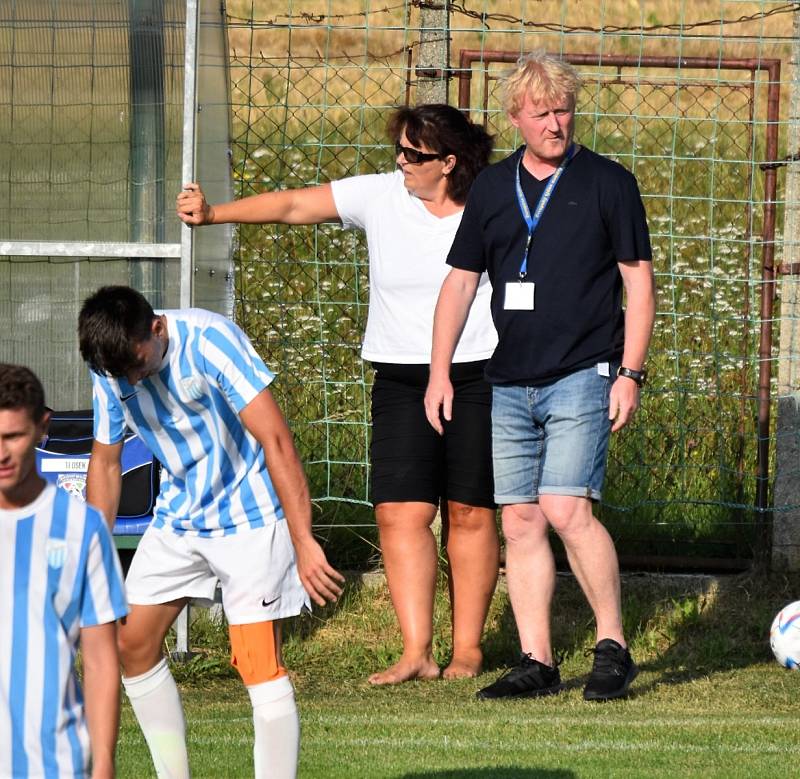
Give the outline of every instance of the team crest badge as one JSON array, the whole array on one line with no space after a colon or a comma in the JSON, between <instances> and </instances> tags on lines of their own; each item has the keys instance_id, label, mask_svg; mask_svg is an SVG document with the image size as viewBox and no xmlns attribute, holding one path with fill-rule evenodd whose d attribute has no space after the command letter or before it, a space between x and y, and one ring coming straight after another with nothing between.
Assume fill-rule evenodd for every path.
<instances>
[{"instance_id":1,"label":"team crest badge","mask_svg":"<svg viewBox=\"0 0 800 779\"><path fill-rule=\"evenodd\" d=\"M57 486L65 490L78 499L85 502L86 480L86 474L68 473L70 474L60 474L57 479Z\"/></svg>"},{"instance_id":2,"label":"team crest badge","mask_svg":"<svg viewBox=\"0 0 800 779\"><path fill-rule=\"evenodd\" d=\"M184 389L192 400L200 400L204 394L202 384L196 377L184 377L181 382Z\"/></svg>"},{"instance_id":3,"label":"team crest badge","mask_svg":"<svg viewBox=\"0 0 800 779\"><path fill-rule=\"evenodd\" d=\"M46 546L48 564L50 568L57 569L62 568L66 560L67 546L65 541L58 539L49 539Z\"/></svg>"}]
</instances>

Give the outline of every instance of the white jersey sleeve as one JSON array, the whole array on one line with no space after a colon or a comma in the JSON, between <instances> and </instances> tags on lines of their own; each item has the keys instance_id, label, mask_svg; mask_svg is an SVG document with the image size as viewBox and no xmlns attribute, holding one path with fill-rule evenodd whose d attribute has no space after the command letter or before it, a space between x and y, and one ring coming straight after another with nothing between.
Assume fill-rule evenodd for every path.
<instances>
[{"instance_id":1,"label":"white jersey sleeve","mask_svg":"<svg viewBox=\"0 0 800 779\"><path fill-rule=\"evenodd\" d=\"M366 229L367 223L367 209L372 204L384 193L393 187L395 179L395 173L371 174L345 178L331 182L331 188L337 210L344 227L351 229L355 228Z\"/></svg>"},{"instance_id":2,"label":"white jersey sleeve","mask_svg":"<svg viewBox=\"0 0 800 779\"><path fill-rule=\"evenodd\" d=\"M99 511L87 510L86 527L86 568L84 594L80 616L80 626L84 628L113 622L128 613L123 583L123 577L119 559L106 523Z\"/></svg>"},{"instance_id":3,"label":"white jersey sleeve","mask_svg":"<svg viewBox=\"0 0 800 779\"><path fill-rule=\"evenodd\" d=\"M123 440L126 427L125 416L118 396L112 387L108 378L90 371L92 383L93 401L93 424L94 438L100 443L109 445L118 443Z\"/></svg>"},{"instance_id":4,"label":"white jersey sleeve","mask_svg":"<svg viewBox=\"0 0 800 779\"><path fill-rule=\"evenodd\" d=\"M206 327L203 332L200 345L208 377L216 383L225 395L238 414L265 388L273 381L274 375L266 366L240 328L234 323L220 317L215 319L213 325Z\"/></svg>"}]
</instances>

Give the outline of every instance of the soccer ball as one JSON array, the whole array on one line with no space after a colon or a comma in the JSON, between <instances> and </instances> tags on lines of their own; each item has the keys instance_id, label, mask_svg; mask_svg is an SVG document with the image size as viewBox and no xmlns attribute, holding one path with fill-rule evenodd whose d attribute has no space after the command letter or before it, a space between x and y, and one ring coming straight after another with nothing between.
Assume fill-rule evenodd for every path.
<instances>
[{"instance_id":1,"label":"soccer ball","mask_svg":"<svg viewBox=\"0 0 800 779\"><path fill-rule=\"evenodd\" d=\"M786 606L778 613L773 621L770 631L770 646L778 662L785 667L794 670L800 670L800 601L796 601Z\"/></svg>"}]
</instances>

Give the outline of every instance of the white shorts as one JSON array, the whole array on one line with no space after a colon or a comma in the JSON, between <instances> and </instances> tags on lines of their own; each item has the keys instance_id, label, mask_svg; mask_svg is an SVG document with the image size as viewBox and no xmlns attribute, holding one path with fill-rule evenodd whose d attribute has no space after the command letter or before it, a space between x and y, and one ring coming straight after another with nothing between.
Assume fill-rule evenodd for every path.
<instances>
[{"instance_id":1,"label":"white shorts","mask_svg":"<svg viewBox=\"0 0 800 779\"><path fill-rule=\"evenodd\" d=\"M148 527L139 543L126 578L126 590L129 603L136 605L156 605L187 597L208 605L213 602L217 581L221 584L223 609L230 624L247 624L293 616L310 607L310 602L298 576L294 551L285 519L259 528L240 527L234 534L207 538L176 533L169 528Z\"/></svg>"}]
</instances>

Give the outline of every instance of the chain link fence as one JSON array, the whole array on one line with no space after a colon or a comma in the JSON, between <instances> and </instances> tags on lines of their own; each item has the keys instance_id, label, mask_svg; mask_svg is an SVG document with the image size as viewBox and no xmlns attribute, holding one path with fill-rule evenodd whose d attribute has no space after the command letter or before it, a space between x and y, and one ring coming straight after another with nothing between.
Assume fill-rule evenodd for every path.
<instances>
[{"instance_id":1,"label":"chain link fence","mask_svg":"<svg viewBox=\"0 0 800 779\"><path fill-rule=\"evenodd\" d=\"M586 82L578 101L576 139L636 173L648 211L659 290L658 316L649 365L652 377L636 424L613 440L602 516L628 563L734 568L747 566L766 536L769 503L762 500L771 465L758 447L775 425L764 428L758 386L766 359L768 380L775 349L759 352L764 324L762 301L773 294L771 281L762 279L765 206L776 192L766 194L761 164L767 157L767 128L779 125L768 104L771 78L762 60L789 56L786 29L794 3L666 3L645 16L614 0L582 3L546 2L517 5L499 2L476 6L406 2L378 9L364 3L330 3L323 9L287 4L230 3L228 18L233 88L234 168L238 195L319 183L343 176L391 170L395 163L383 129L394 106L415 101L421 81L442 79L450 98L495 135L498 159L521 143L498 105L498 77L521 52L537 47L565 54L576 62ZM331 224L315 228L241 227L237 259L237 316L264 356L282 374L275 387L297 435L320 511L318 529L338 528L335 545L346 537L374 539L368 508L369 369L358 356L368 300L367 260L363 237ZM438 36L449 44L449 62L427 60L423 41Z\"/></svg>"},{"instance_id":2,"label":"chain link fence","mask_svg":"<svg viewBox=\"0 0 800 779\"><path fill-rule=\"evenodd\" d=\"M184 35L184 0L159 0L157 17L159 50L155 58L152 16L141 33L142 45L133 45L134 6L119 0L76 0L44 3L37 0L0 1L0 242L51 243L54 253L69 242L104 243L141 240L150 231L161 240L177 239L178 218L165 205L180 186ZM158 305L177 305L178 264L161 261L92 255L90 247L82 257L37 252L0 255L0 360L28 364L44 382L49 404L58 409L87 408L91 402L89 377L77 350L77 316L81 301L103 284L136 284ZM136 69L132 60L138 50L143 60L160 61L158 106L150 100L144 111L160 113L162 130L159 144L151 137L154 125L137 123L143 112L134 104ZM145 145L161 154L157 180L146 181L136 160ZM160 199L152 204L155 220L136 220L134 202L146 188L158 191ZM146 265L160 281L151 287L142 283Z\"/></svg>"},{"instance_id":3,"label":"chain link fence","mask_svg":"<svg viewBox=\"0 0 800 779\"><path fill-rule=\"evenodd\" d=\"M633 427L613 440L602 515L607 526L621 535L628 559L661 556L671 545L677 550L689 541L697 558L720 558L741 566L752 554L765 523L766 495L758 490L770 467L758 448L760 434L759 423L759 384L763 362L771 357L770 345L760 351L762 299L773 294L771 283L763 281L764 211L774 211L775 188L766 196L760 161L768 158L768 132L775 152L776 106L769 112L768 93L780 61L731 59L712 62L699 58L633 57L621 55L566 54L584 70L585 83L577 104L576 136L595 150L618 160L636 174L647 209L659 287L659 308L649 362L651 380L643 396L643 409ZM465 51L461 56L459 99L462 106L479 105L489 127L510 147L517 140L500 107L498 75L516 55Z\"/></svg>"},{"instance_id":4,"label":"chain link fence","mask_svg":"<svg viewBox=\"0 0 800 779\"><path fill-rule=\"evenodd\" d=\"M648 209L660 293L656 329L649 362L651 377L636 424L613 440L602 516L630 564L742 568L769 547L776 442L797 439L796 429L777 434L774 400L793 401L791 378L776 386L777 367L800 365L800 348L779 356L777 340L798 328L777 271L796 272L795 237L780 235L785 216L798 209L785 195L797 131L794 62L800 4L765 0L664 0L660 3L481 0L468 3L400 0L379 6L365 0L227 0L233 171L236 197L394 168L394 157L383 128L397 105L438 98L460 106L495 135L497 159L521 143L498 106L498 76L521 52L541 47L574 60L586 81L578 101L577 139L635 171ZM180 177L184 2L75 0L46 3L20 0L0 6L0 241L143 241L133 223L137 134L131 116L149 116L150 105L133 105L132 52L131 9L157 15L163 28L163 156L152 189L161 200L150 240L176 241L179 230L171 205ZM364 236L332 224L315 227L242 226L236 236L235 316L279 378L273 387L294 429L317 507L315 525L340 565L365 565L376 556L368 473L370 368L358 357L370 293ZM6 254L0 258L0 321L5 331L0 358L26 362L43 375L56 405L74 407L88 403L87 386L73 337L79 301L100 283L136 281L137 263L93 257L25 257ZM177 264L165 264L162 282L165 306L176 304ZM800 497L781 493L780 516L800 509ZM784 457L788 483L800 469Z\"/></svg>"}]
</instances>

